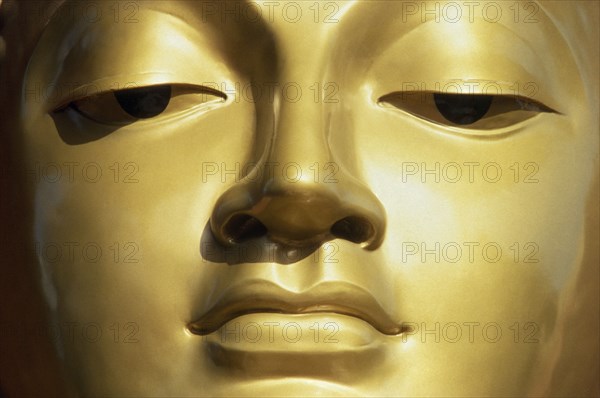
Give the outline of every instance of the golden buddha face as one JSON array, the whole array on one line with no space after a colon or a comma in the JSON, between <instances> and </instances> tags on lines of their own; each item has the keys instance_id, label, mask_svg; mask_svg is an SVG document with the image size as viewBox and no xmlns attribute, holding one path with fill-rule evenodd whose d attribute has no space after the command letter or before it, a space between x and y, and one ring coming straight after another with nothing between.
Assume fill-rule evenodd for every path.
<instances>
[{"instance_id":1,"label":"golden buddha face","mask_svg":"<svg viewBox=\"0 0 600 398\"><path fill-rule=\"evenodd\" d=\"M597 365L598 351L564 354L576 342L593 346L598 321L581 333L571 315L583 286L597 295L597 282L590 288L581 277L597 264L597 212L598 150L598 42L581 34L597 23L566 3L509 2L254 2L157 1L68 3L55 9L29 59L21 87L19 122L31 190L32 229L43 289L58 332L57 347L78 390L84 395L150 396L327 395L354 396L521 396L590 389L586 371ZM577 376L560 378L561 361L586 366ZM592 15L598 6L584 2L576 6Z\"/></svg>"}]
</instances>

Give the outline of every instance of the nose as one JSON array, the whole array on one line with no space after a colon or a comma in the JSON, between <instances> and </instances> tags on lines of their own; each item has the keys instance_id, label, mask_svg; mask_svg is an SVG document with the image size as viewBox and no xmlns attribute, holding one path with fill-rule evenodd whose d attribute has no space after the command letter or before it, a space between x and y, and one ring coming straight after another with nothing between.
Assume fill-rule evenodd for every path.
<instances>
[{"instance_id":1,"label":"nose","mask_svg":"<svg viewBox=\"0 0 600 398\"><path fill-rule=\"evenodd\" d=\"M359 244L365 249L374 250L381 244L385 231L386 218L383 206L367 185L347 171L353 167L345 156L345 165L337 160L329 146L327 138L330 133L324 122L323 111L316 103L304 104L300 102L281 105L270 146L262 158L248 174L219 197L213 210L210 222L212 233L221 244L234 245L265 236L273 242L293 247L305 247L319 245L334 239L342 239Z\"/></svg>"}]
</instances>

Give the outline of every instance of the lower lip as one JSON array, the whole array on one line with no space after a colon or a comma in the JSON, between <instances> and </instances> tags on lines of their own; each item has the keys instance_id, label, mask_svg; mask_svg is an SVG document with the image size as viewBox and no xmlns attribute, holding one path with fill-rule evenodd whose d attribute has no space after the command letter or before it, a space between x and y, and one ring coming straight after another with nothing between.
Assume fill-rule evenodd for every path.
<instances>
[{"instance_id":1,"label":"lower lip","mask_svg":"<svg viewBox=\"0 0 600 398\"><path fill-rule=\"evenodd\" d=\"M209 356L217 366L240 372L246 377L290 376L313 377L340 381L340 375L346 375L352 382L357 371L363 375L368 371L374 370L383 361L385 337L369 324L358 318L332 313L290 314L256 313L241 316L229 321L216 331L204 337Z\"/></svg>"}]
</instances>

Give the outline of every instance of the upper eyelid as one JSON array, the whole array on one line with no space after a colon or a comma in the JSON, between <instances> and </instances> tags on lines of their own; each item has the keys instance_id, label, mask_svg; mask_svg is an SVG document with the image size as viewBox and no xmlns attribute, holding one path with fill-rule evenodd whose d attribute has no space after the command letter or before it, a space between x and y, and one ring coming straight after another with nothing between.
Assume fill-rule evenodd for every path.
<instances>
[{"instance_id":1,"label":"upper eyelid","mask_svg":"<svg viewBox=\"0 0 600 398\"><path fill-rule=\"evenodd\" d=\"M130 122L145 124L154 123L158 120L165 120L173 117L177 117L197 111L200 106L204 106L204 111L214 109L218 106L226 105L227 95L208 87L185 84L187 85L182 84L178 86L189 88L198 88L197 93L190 92L186 93L178 93L173 95L167 106L160 112L155 115L146 117L131 116ZM130 125L130 123L117 122L109 116L98 116L99 113L89 112L89 110L81 109L79 107L78 101L72 101L64 107L55 111L56 114L71 110L74 111L82 117L96 123L107 125L119 126ZM196 103L192 106L188 106L181 108L177 112L168 111L169 107L173 105L173 97L179 97L181 94L201 94L199 95L207 94L221 99L221 101L217 101L192 99ZM114 90L98 94L97 97L114 93ZM111 96L114 100L115 106L119 107L117 97ZM125 109L121 107L122 111L128 113ZM169 113L175 113L175 115L169 115ZM166 85L156 85L160 87ZM171 90L172 95L174 90Z\"/></svg>"},{"instance_id":2,"label":"upper eyelid","mask_svg":"<svg viewBox=\"0 0 600 398\"><path fill-rule=\"evenodd\" d=\"M546 113L560 115L564 115L563 113L556 111L539 102L529 98L505 95L501 97L520 99L543 106L545 109L541 110L537 110L538 115L514 121L514 123L487 128L477 124L484 120L483 118L471 124L461 125L457 125L449 121L447 123L434 120L417 112L410 110L410 106L404 107L400 105L390 103L385 99L400 95L407 92L397 91L380 97L377 102L378 106L386 107L389 111L410 116L413 120L440 128L445 132L454 135L478 139L500 139L516 133L522 130L529 123L542 113ZM432 94L435 92L427 91L420 92L413 91L410 93L421 94ZM437 106L432 101L426 105L430 109ZM506 111L490 116L492 120ZM384 106L385 102L389 104L389 107ZM415 106L422 106L420 103ZM522 109L520 111L528 111ZM443 115L439 115L445 119Z\"/></svg>"},{"instance_id":3,"label":"upper eyelid","mask_svg":"<svg viewBox=\"0 0 600 398\"><path fill-rule=\"evenodd\" d=\"M113 83L136 82L140 85L168 83L183 83L200 84L205 81L226 81L240 79L227 64L222 53L206 37L203 30L167 13L144 9L145 17L137 24L114 24L107 17L94 24L86 24L84 19L71 20L63 18L53 20L44 28L40 38L29 59L23 86L24 96L35 90L41 93L41 101L27 103L37 111L45 113L86 95L85 91L101 92L114 90ZM141 42L152 43L150 52ZM164 57L165 51L169 51L171 55ZM88 66L93 62L93 67Z\"/></svg>"},{"instance_id":4,"label":"upper eyelid","mask_svg":"<svg viewBox=\"0 0 600 398\"><path fill-rule=\"evenodd\" d=\"M135 79L121 77L112 77L100 79L94 82L76 86L58 94L50 93L49 98L53 98L53 101L48 101L46 107L48 112L63 109L73 102L81 100L95 95L99 95L121 90L152 86L163 85L182 86L191 88L195 88L200 92L204 92L221 97L226 101L227 95L217 90L204 85L177 81L174 76L167 74L148 73L133 75Z\"/></svg>"},{"instance_id":5,"label":"upper eyelid","mask_svg":"<svg viewBox=\"0 0 600 398\"><path fill-rule=\"evenodd\" d=\"M386 102L386 99L391 99L399 96L408 95L446 94L451 95L462 95L466 96L471 95L490 95L495 97L510 98L515 99L515 101L522 101L543 108L538 111L543 112L550 112L559 114L563 114L563 113L547 105L542 102L532 98L525 96L521 95L499 94L482 94L478 93L468 94L449 92L446 92L423 90L425 91L396 91L382 96L377 99L376 103Z\"/></svg>"},{"instance_id":6,"label":"upper eyelid","mask_svg":"<svg viewBox=\"0 0 600 398\"><path fill-rule=\"evenodd\" d=\"M421 41L432 38L439 42L441 25L436 23L420 24L423 31L414 33L387 46L387 50L379 60L375 60L369 70L369 75L382 80L382 84L376 83L375 90L381 93L401 81L427 84L427 89L432 89L435 83L445 84L449 82L498 82L502 87L502 93L511 94L509 87L513 82L535 82L538 89L534 96L530 92L519 90L518 94L536 99L555 109L561 107L572 91L559 76L556 59L564 56L568 57L567 64L571 61L572 53L553 51L562 46L558 43L547 43L547 36L541 35L544 24L521 24L517 26L498 24L486 24L468 23L446 24L449 32L456 31L454 35L448 36L446 45L435 47L433 52L429 46L423 46ZM489 37L495 38L493 45L489 45ZM538 51L549 46L552 51ZM460 38L464 38L468 41L463 46ZM555 26L548 18L549 26ZM452 46L453 41L460 45ZM407 52L413 56L406 57ZM480 88L478 92L486 91Z\"/></svg>"},{"instance_id":7,"label":"upper eyelid","mask_svg":"<svg viewBox=\"0 0 600 398\"><path fill-rule=\"evenodd\" d=\"M539 83L532 81L507 81L493 80L471 79L451 79L453 80L429 82L424 81L418 82L401 82L402 89L396 92L429 92L453 94L475 94L498 95L513 95L526 97L534 99L541 90Z\"/></svg>"},{"instance_id":8,"label":"upper eyelid","mask_svg":"<svg viewBox=\"0 0 600 398\"><path fill-rule=\"evenodd\" d=\"M179 89L189 89L189 91L196 91L195 94L202 94L211 95L215 97L221 98L223 101L227 101L228 96L224 93L206 86L202 86L186 84L165 84L174 87L179 86ZM58 112L69 107L77 106L77 102L81 101L94 96L107 95L113 93L117 91L123 91L129 89L152 87L153 86L140 86L136 87L125 88L120 90L114 90L97 93L91 96L84 97L71 101L60 107L53 112ZM171 98L176 97L177 95L183 93L175 93L171 92ZM164 84L159 85L152 85L155 86L164 86Z\"/></svg>"},{"instance_id":9,"label":"upper eyelid","mask_svg":"<svg viewBox=\"0 0 600 398\"><path fill-rule=\"evenodd\" d=\"M493 79L471 78L467 79L455 78L433 80L429 79L417 80L396 80L383 76L368 85L371 101L377 103L380 98L394 92L432 92L454 94L480 94L518 96L541 103L552 109L561 109L565 105L562 101L557 101L554 94L541 85L539 81L534 79L520 80L509 80Z\"/></svg>"},{"instance_id":10,"label":"upper eyelid","mask_svg":"<svg viewBox=\"0 0 600 398\"><path fill-rule=\"evenodd\" d=\"M48 112L65 106L72 102L97 94L113 91L118 89L138 87L149 85L170 84L175 80L175 76L169 73L151 73L125 74L108 76L85 83L77 82L66 82L61 79L55 84L51 86L53 88L47 93L46 108Z\"/></svg>"}]
</instances>

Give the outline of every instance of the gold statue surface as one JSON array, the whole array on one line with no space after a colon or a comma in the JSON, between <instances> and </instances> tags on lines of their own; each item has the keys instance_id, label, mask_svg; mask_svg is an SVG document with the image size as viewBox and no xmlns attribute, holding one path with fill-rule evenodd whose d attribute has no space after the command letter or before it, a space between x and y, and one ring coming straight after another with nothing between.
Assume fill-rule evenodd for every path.
<instances>
[{"instance_id":1,"label":"gold statue surface","mask_svg":"<svg viewBox=\"0 0 600 398\"><path fill-rule=\"evenodd\" d=\"M407 396L593 396L599 393L598 235L599 123L599 3L595 1L13 1L3 0L1 10L2 131L11 154L14 180L23 186L19 200L27 245L48 314L48 325L70 389L80 396Z\"/></svg>"}]
</instances>

